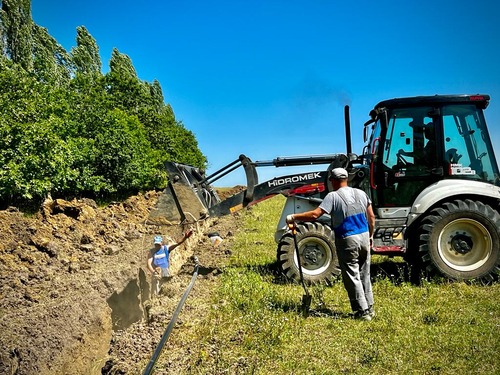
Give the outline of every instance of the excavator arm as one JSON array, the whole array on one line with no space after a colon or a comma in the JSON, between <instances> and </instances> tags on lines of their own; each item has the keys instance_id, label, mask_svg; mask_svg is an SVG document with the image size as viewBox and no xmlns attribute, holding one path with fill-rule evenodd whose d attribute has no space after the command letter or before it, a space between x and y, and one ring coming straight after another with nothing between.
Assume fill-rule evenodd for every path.
<instances>
[{"instance_id":1,"label":"excavator arm","mask_svg":"<svg viewBox=\"0 0 500 375\"><path fill-rule=\"evenodd\" d=\"M346 167L348 160L347 156L343 154L326 155L287 157L281 157L268 161L253 161L245 155L241 155L235 160L207 177L201 169L192 166L171 162L166 162L166 168L168 175L168 185L157 206L157 210L151 213L150 217L170 224L196 221L210 216L215 217L230 214L238 210L279 194L323 197L326 193L326 187L327 171L301 173L274 178L259 184L256 168L269 166L282 167L329 164L331 168L339 166ZM223 200L218 195L212 184L242 166L246 174L247 185L243 190Z\"/></svg>"}]
</instances>

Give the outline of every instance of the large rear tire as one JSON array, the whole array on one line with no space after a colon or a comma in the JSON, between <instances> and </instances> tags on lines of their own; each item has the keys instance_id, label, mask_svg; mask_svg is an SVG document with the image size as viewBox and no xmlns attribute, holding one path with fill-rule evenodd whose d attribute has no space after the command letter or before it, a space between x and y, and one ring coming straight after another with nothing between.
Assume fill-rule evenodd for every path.
<instances>
[{"instance_id":1,"label":"large rear tire","mask_svg":"<svg viewBox=\"0 0 500 375\"><path fill-rule=\"evenodd\" d=\"M319 222L298 223L296 236L304 280L307 284L330 283L333 281L334 277L340 274L340 270L336 253L332 228ZM277 257L281 269L288 278L293 280L300 281L300 277L293 236L289 231L282 236L278 245Z\"/></svg>"},{"instance_id":2,"label":"large rear tire","mask_svg":"<svg viewBox=\"0 0 500 375\"><path fill-rule=\"evenodd\" d=\"M422 221L419 250L423 261L429 269L435 268L444 275L452 279L461 280L481 279L492 280L498 277L500 262L500 214L488 205L478 201L466 200L457 200L453 202L446 203L430 212L429 216Z\"/></svg>"}]
</instances>

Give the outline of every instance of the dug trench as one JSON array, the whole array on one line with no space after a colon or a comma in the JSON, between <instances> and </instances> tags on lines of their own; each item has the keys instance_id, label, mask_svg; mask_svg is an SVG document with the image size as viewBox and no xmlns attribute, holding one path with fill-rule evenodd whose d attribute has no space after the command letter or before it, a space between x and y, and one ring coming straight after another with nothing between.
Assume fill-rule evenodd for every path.
<instances>
[{"instance_id":1,"label":"dug trench","mask_svg":"<svg viewBox=\"0 0 500 375\"><path fill-rule=\"evenodd\" d=\"M140 374L154 351L192 276L195 256L199 261L199 275L191 294L198 298L208 299L211 287L221 271L221 266L231 253L231 237L237 229L239 214L180 225L150 219L163 192L152 191L101 207L91 200L47 200L36 215L27 215L13 207L0 212L0 374ZM152 245L153 235L160 234L179 239L188 225L195 234L171 254L172 279L162 285L159 295L151 293L151 278L146 268L147 254ZM182 373L189 349L181 345L170 358L166 368L167 373ZM195 306L186 306L177 325L205 312ZM215 247L207 234L217 231L225 241Z\"/></svg>"}]
</instances>

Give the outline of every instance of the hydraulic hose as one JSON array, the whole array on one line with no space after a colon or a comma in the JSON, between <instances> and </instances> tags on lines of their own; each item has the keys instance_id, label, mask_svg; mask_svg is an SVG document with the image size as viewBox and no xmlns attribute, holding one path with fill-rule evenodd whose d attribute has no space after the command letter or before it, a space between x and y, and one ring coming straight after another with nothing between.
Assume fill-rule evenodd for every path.
<instances>
[{"instance_id":1,"label":"hydraulic hose","mask_svg":"<svg viewBox=\"0 0 500 375\"><path fill-rule=\"evenodd\" d=\"M176 322L178 316L195 282L198 275L199 265L198 257L194 257L195 266L192 278L190 283L186 289L166 329L161 339L156 348L154 353L142 375L147 375L151 374L155 364L157 360L160 355L163 348Z\"/></svg>"}]
</instances>

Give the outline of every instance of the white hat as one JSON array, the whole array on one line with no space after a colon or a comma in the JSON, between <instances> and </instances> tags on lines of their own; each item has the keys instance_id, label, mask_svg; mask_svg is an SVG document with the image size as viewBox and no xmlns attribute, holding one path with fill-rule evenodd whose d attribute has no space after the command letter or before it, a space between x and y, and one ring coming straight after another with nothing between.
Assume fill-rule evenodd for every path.
<instances>
[{"instance_id":1,"label":"white hat","mask_svg":"<svg viewBox=\"0 0 500 375\"><path fill-rule=\"evenodd\" d=\"M343 168L334 168L334 169L330 171L330 179L347 179L348 177L348 172Z\"/></svg>"}]
</instances>

